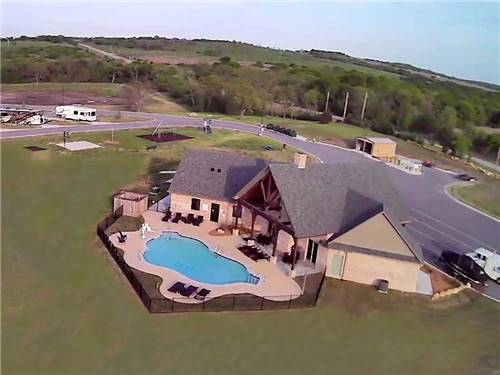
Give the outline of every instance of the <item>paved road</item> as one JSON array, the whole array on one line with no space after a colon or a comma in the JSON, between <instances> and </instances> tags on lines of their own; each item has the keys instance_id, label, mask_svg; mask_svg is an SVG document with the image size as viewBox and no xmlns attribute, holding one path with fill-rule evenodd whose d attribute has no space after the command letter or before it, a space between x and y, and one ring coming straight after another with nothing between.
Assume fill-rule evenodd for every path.
<instances>
[{"instance_id":1,"label":"paved road","mask_svg":"<svg viewBox=\"0 0 500 375\"><path fill-rule=\"evenodd\" d=\"M408 230L422 246L425 258L428 262L442 268L439 257L443 250L453 250L466 253L480 246L499 251L500 247L500 221L469 208L450 198L446 193L446 186L457 181L452 174L434 169L425 168L422 175L415 176L391 167L387 167L395 185L412 218L412 222L406 226ZM163 126L173 127L178 126L200 126L201 118L130 112L121 112L127 116L150 117L150 121L145 122L91 125L74 125L57 128L18 130L0 133L0 139L57 134L61 134L65 130L72 132L90 132L154 127L161 121ZM265 131L264 135L319 157L324 163L352 162L360 160L370 160L375 163L379 162L354 151L326 145L299 140L275 132ZM223 128L257 134L260 129L255 126L229 121L213 120L212 125L216 128ZM486 287L482 287L481 291L489 297L500 300L500 286L492 282Z\"/></svg>"},{"instance_id":2,"label":"paved road","mask_svg":"<svg viewBox=\"0 0 500 375\"><path fill-rule=\"evenodd\" d=\"M472 157L472 160L478 164L498 172L500 172L500 165L475 157Z\"/></svg>"}]
</instances>

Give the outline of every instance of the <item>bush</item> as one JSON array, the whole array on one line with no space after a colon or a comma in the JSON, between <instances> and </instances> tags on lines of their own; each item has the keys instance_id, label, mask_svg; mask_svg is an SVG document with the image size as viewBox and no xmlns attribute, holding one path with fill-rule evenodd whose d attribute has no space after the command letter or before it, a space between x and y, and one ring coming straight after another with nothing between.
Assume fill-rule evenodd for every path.
<instances>
[{"instance_id":1,"label":"bush","mask_svg":"<svg viewBox=\"0 0 500 375\"><path fill-rule=\"evenodd\" d=\"M312 121L320 121L322 115L314 112L306 111L302 111L300 112L294 117L299 120Z\"/></svg>"},{"instance_id":2,"label":"bush","mask_svg":"<svg viewBox=\"0 0 500 375\"><path fill-rule=\"evenodd\" d=\"M284 127L283 126L275 125L271 123L270 123L266 125L266 129L273 130L280 133L288 135L292 137L296 137L297 136L297 132L293 129Z\"/></svg>"},{"instance_id":3,"label":"bush","mask_svg":"<svg viewBox=\"0 0 500 375\"><path fill-rule=\"evenodd\" d=\"M319 122L322 124L328 124L330 123L332 119L332 115L330 111L325 111L327 112L323 112L320 116Z\"/></svg>"}]
</instances>

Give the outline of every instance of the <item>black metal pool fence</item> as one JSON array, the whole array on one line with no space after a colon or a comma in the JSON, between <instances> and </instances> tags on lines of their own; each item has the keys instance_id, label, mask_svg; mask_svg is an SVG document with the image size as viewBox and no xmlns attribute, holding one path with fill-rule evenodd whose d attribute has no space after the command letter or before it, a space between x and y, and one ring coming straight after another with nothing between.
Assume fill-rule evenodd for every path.
<instances>
[{"instance_id":1,"label":"black metal pool fence","mask_svg":"<svg viewBox=\"0 0 500 375\"><path fill-rule=\"evenodd\" d=\"M151 296L135 273L140 271L135 270L126 263L119 250L110 240L105 230L110 226L122 215L119 213L114 213L109 215L99 222L97 226L97 234L108 250L110 254L130 283L149 313L205 312L214 311L248 311L290 309L315 307L326 274L322 273L316 288L306 288L316 290L299 295L269 296L263 297L247 294L238 294L222 296L196 303L192 303L193 299L186 297L182 297L170 299L164 297L160 298Z\"/></svg>"}]
</instances>

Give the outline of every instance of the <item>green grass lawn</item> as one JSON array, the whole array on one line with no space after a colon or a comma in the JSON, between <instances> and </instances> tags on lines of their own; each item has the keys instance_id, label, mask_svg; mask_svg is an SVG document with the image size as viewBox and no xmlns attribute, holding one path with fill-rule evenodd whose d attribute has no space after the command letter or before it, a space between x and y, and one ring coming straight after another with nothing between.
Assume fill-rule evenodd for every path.
<instances>
[{"instance_id":1,"label":"green grass lawn","mask_svg":"<svg viewBox=\"0 0 500 375\"><path fill-rule=\"evenodd\" d=\"M486 178L485 181L472 185L458 185L450 187L450 192L456 197L462 201L486 212L500 219L500 182L492 178Z\"/></svg>"},{"instance_id":2,"label":"green grass lawn","mask_svg":"<svg viewBox=\"0 0 500 375\"><path fill-rule=\"evenodd\" d=\"M122 187L144 177L153 162L176 163L187 148L236 148L250 154L265 155L260 146L271 141L238 133L216 132L211 138L191 129L179 132L197 137L192 140L160 145L156 151L144 150L150 143L136 137L141 132L127 131L114 134L121 143L86 152L61 152L49 143L61 141L58 137L2 141L2 225L2 372L6 374L44 373L49 374L240 373L415 373L489 373L498 368L498 339L494 328L500 312L498 305L486 299L461 295L449 301L453 306L431 303L426 299L395 293L383 296L368 288L330 280L326 283L318 306L313 309L256 313L203 313L168 315L149 315L95 236L95 225L110 209L110 195ZM83 139L100 142L110 137L108 133L72 135L73 140ZM33 153L23 148L28 145L49 146L49 151ZM290 158L291 154L278 152L266 154L279 159ZM460 299L470 300L458 305Z\"/></svg>"},{"instance_id":3,"label":"green grass lawn","mask_svg":"<svg viewBox=\"0 0 500 375\"><path fill-rule=\"evenodd\" d=\"M44 92L61 92L63 89L68 92L80 92L104 96L119 96L123 86L122 84L100 83L24 83L22 84L2 84L2 92L31 92L35 91Z\"/></svg>"}]
</instances>

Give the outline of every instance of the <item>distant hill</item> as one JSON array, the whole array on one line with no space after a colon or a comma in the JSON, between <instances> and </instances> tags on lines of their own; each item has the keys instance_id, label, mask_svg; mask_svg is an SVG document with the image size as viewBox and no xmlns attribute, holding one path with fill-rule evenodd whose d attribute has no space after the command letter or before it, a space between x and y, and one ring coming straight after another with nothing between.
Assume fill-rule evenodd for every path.
<instances>
[{"instance_id":1,"label":"distant hill","mask_svg":"<svg viewBox=\"0 0 500 375\"><path fill-rule=\"evenodd\" d=\"M316 57L324 59L329 59L333 61L340 61L346 63L354 64L365 67L379 69L401 75L417 75L429 79L433 79L443 81L449 81L460 85L495 91L500 91L500 86L485 82L462 79L435 72L428 69L419 68L409 64L403 63L382 61L380 60L356 58L341 52L336 52L313 49L309 51L302 51L302 53L309 54Z\"/></svg>"},{"instance_id":2,"label":"distant hill","mask_svg":"<svg viewBox=\"0 0 500 375\"><path fill-rule=\"evenodd\" d=\"M484 82L462 79L403 63L366 59L353 57L341 52L320 50L315 49L294 51L255 45L249 43L234 41L199 39L190 40L186 39L157 37L115 38L97 37L95 38L83 38L84 42L112 50L128 57L154 62L176 64L180 63L193 64L201 62L211 63L223 56L227 56L244 64L252 64L258 62L272 64L281 63L302 65L316 67L323 65L337 66L346 69L353 69L378 75L411 77L415 76L433 81L445 81L454 83L462 86L494 91L500 91L500 86Z\"/></svg>"}]
</instances>

